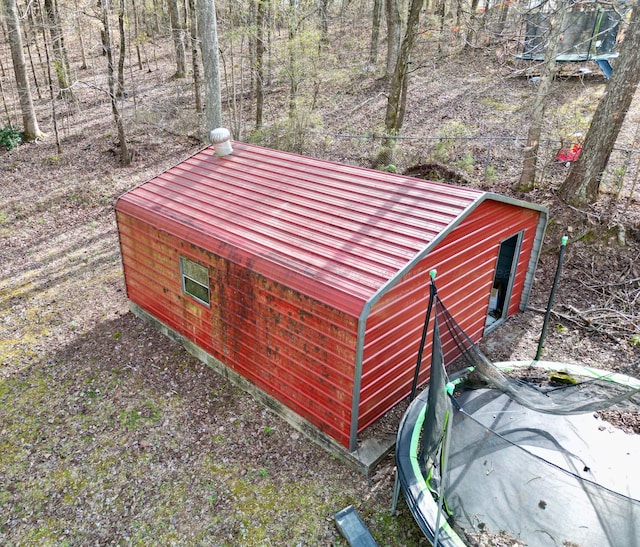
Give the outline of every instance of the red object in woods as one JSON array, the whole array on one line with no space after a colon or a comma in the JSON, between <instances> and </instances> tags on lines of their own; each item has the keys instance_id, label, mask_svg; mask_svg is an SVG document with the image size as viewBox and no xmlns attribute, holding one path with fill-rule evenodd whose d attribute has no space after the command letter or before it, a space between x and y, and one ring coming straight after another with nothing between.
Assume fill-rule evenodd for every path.
<instances>
[{"instance_id":1,"label":"red object in woods","mask_svg":"<svg viewBox=\"0 0 640 547\"><path fill-rule=\"evenodd\" d=\"M570 146L561 149L556 156L556 160L563 162L573 162L577 161L580 155L583 147L579 144L575 143Z\"/></svg>"},{"instance_id":2,"label":"red object in woods","mask_svg":"<svg viewBox=\"0 0 640 547\"><path fill-rule=\"evenodd\" d=\"M246 379L328 437L351 451L357 449L358 435L410 393L429 292L429 269L438 269L438 292L464 330L477 342L491 323L523 309L529 294L547 220L545 208L490 193L306 157L234 141L232 154L217 158L210 146L120 197L116 211L128 298L132 303ZM490 301L496 279L506 281L500 314L496 310L496 296ZM420 383L428 381L430 348L425 348ZM451 357L456 349L445 341L445 350Z\"/></svg>"}]
</instances>

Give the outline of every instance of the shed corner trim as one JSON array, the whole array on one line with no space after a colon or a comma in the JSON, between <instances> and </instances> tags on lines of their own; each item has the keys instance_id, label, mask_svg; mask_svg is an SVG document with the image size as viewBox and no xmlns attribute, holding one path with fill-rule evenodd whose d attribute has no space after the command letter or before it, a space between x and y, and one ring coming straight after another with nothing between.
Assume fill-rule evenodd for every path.
<instances>
[{"instance_id":1,"label":"shed corner trim","mask_svg":"<svg viewBox=\"0 0 640 547\"><path fill-rule=\"evenodd\" d=\"M400 281L403 277L407 273L435 247L454 229L484 200L487 193L483 192L465 207L455 219L430 242L411 259L372 295L364 305L358 320L358 331L352 401L352 408L350 432L350 451L356 450L357 445L357 436L359 415L360 393L362 377L365 326L371 310L377 301Z\"/></svg>"}]
</instances>

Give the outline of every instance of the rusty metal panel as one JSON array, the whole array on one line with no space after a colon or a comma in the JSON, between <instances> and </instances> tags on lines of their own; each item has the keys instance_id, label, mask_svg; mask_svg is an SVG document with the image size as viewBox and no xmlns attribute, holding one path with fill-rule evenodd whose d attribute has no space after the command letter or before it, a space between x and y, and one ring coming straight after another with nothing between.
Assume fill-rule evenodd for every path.
<instances>
[{"instance_id":1,"label":"rusty metal panel","mask_svg":"<svg viewBox=\"0 0 640 547\"><path fill-rule=\"evenodd\" d=\"M309 297L161 231L153 229L146 223L118 212L118 221L128 297L135 303L236 371L338 441L347 444L351 419L356 320ZM208 307L183 294L179 264L179 256L185 256L209 268L211 303Z\"/></svg>"},{"instance_id":2,"label":"rusty metal panel","mask_svg":"<svg viewBox=\"0 0 640 547\"><path fill-rule=\"evenodd\" d=\"M474 341L478 341L483 333L496 262L501 241L524 230L514 285L509 306L509 316L517 311L540 217L540 212L491 200L484 200L394 287L377 302L368 318L364 353L358 428L361 431L407 396L410 392L429 295L429 271L435 268L438 272L437 282L440 296L456 320ZM431 343L430 339L424 351L420 382L425 383L429 378ZM456 348L450 339L443 347L448 359L455 357Z\"/></svg>"}]
</instances>

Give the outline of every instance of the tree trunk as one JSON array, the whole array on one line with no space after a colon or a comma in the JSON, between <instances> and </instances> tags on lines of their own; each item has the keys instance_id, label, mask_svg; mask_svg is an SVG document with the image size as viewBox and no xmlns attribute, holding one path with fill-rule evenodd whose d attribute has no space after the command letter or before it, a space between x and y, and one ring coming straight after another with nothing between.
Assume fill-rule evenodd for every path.
<instances>
[{"instance_id":1,"label":"tree trunk","mask_svg":"<svg viewBox=\"0 0 640 547\"><path fill-rule=\"evenodd\" d=\"M47 72L47 79L48 83L52 117L52 124L53 126L57 153L60 154L62 149L59 135L57 119L56 101L51 70L51 61L49 53L49 48L45 28L44 15L41 10L42 23L43 21L42 32L46 62Z\"/></svg>"},{"instance_id":2,"label":"tree trunk","mask_svg":"<svg viewBox=\"0 0 640 547\"><path fill-rule=\"evenodd\" d=\"M126 50L126 38L124 21L125 5L125 0L120 0L120 7L118 15L118 26L120 37L120 48L118 61L117 82L117 97L124 97L126 93L125 91L124 74L124 66Z\"/></svg>"},{"instance_id":3,"label":"tree trunk","mask_svg":"<svg viewBox=\"0 0 640 547\"><path fill-rule=\"evenodd\" d=\"M298 88L298 76L297 61L295 51L295 42L297 38L297 15L296 11L297 0L290 0L289 6L288 27L289 55L288 66L290 88L289 95L289 119L292 120L295 118L297 108Z\"/></svg>"},{"instance_id":4,"label":"tree trunk","mask_svg":"<svg viewBox=\"0 0 640 547\"><path fill-rule=\"evenodd\" d=\"M43 25L38 25L35 20L34 9L27 9L24 15L18 11L19 18L25 22L28 20L28 23L22 25L24 34L24 43L27 53L37 97L40 101L42 98L39 82L34 63L33 56L30 44L31 40L30 36L33 36L33 43L34 43L40 66L43 67L47 65L43 61L37 37L38 27L44 29ZM42 13L41 8L38 12ZM28 19L25 19L25 14L28 18Z\"/></svg>"},{"instance_id":5,"label":"tree trunk","mask_svg":"<svg viewBox=\"0 0 640 547\"><path fill-rule=\"evenodd\" d=\"M520 191L530 191L534 188L540 138L547 100L556 72L556 59L561 39L561 32L567 7L561 6L551 18L549 28L549 38L541 75L531 113L531 124L528 131L527 142L525 147L522 172L516 188Z\"/></svg>"},{"instance_id":6,"label":"tree trunk","mask_svg":"<svg viewBox=\"0 0 640 547\"><path fill-rule=\"evenodd\" d=\"M401 20L399 6L399 0L385 0L385 7L387 23L387 55L385 77L390 80L396 67L399 54L401 38Z\"/></svg>"},{"instance_id":7,"label":"tree trunk","mask_svg":"<svg viewBox=\"0 0 640 547\"><path fill-rule=\"evenodd\" d=\"M501 40L503 31L504 31L508 17L509 11L511 4L510 2L503 2L500 8L500 13L497 27L495 33L495 37L498 42Z\"/></svg>"},{"instance_id":8,"label":"tree trunk","mask_svg":"<svg viewBox=\"0 0 640 547\"><path fill-rule=\"evenodd\" d=\"M408 68L418 29L420 14L424 0L412 0L407 22L407 28L393 74L389 86L389 94L385 119L385 125L386 129L389 134L396 134L400 131L403 121L403 95L406 95L406 88L408 81Z\"/></svg>"},{"instance_id":9,"label":"tree trunk","mask_svg":"<svg viewBox=\"0 0 640 547\"><path fill-rule=\"evenodd\" d=\"M11 127L13 124L12 118L9 110L6 97L4 88L2 82L2 78L0 78L0 94L2 97L3 107L6 117L7 121L7 125ZM0 72L4 77L4 67L0 58Z\"/></svg>"},{"instance_id":10,"label":"tree trunk","mask_svg":"<svg viewBox=\"0 0 640 547\"><path fill-rule=\"evenodd\" d=\"M476 17L479 0L471 0L469 23L465 42L464 49L468 51L475 45L476 31L476 27L477 17Z\"/></svg>"},{"instance_id":11,"label":"tree trunk","mask_svg":"<svg viewBox=\"0 0 640 547\"><path fill-rule=\"evenodd\" d=\"M253 102L255 91L256 76L255 72L256 64L256 54L257 26L256 22L257 16L257 4L260 1L253 0L249 0L248 11L246 15L246 27L249 29L248 34L248 60L250 69L249 72L249 87L247 97L249 105ZM242 86L241 90L244 97L244 86ZM241 54L243 59L244 61L244 55Z\"/></svg>"},{"instance_id":12,"label":"tree trunk","mask_svg":"<svg viewBox=\"0 0 640 547\"><path fill-rule=\"evenodd\" d=\"M407 21L406 33L402 42L395 68L389 86L389 93L385 118L386 133L392 137L388 138L374 161L374 168L382 167L393 170L395 141L394 136L400 132L403 122L406 105L409 75L408 69L418 29L420 14L424 0L412 0Z\"/></svg>"},{"instance_id":13,"label":"tree trunk","mask_svg":"<svg viewBox=\"0 0 640 547\"><path fill-rule=\"evenodd\" d=\"M160 24L160 17L164 9L164 5L162 3L158 4L158 0L145 0L142 5L140 11L141 20L140 21L144 29L144 34L149 37L153 37L159 32Z\"/></svg>"},{"instance_id":14,"label":"tree trunk","mask_svg":"<svg viewBox=\"0 0 640 547\"><path fill-rule=\"evenodd\" d=\"M445 32L446 6L446 0L439 0L436 9L436 14L438 15L440 22L439 32L438 47L438 54L443 54L443 42L445 39Z\"/></svg>"},{"instance_id":15,"label":"tree trunk","mask_svg":"<svg viewBox=\"0 0 640 547\"><path fill-rule=\"evenodd\" d=\"M265 51L267 55L265 75L265 84L267 87L272 85L273 81L273 57L272 39L274 34L276 25L275 21L276 17L272 0L268 0L265 15L266 42Z\"/></svg>"},{"instance_id":16,"label":"tree trunk","mask_svg":"<svg viewBox=\"0 0 640 547\"><path fill-rule=\"evenodd\" d=\"M81 58L82 62L80 68L82 70L86 70L88 67L84 42L82 30L80 26L79 18L81 14L78 5L77 0L74 0L75 11L74 12L74 18L77 37L80 48Z\"/></svg>"},{"instance_id":17,"label":"tree trunk","mask_svg":"<svg viewBox=\"0 0 640 547\"><path fill-rule=\"evenodd\" d=\"M600 101L591 122L580 157L573 165L566 179L559 189L559 195L568 202L579 207L597 201L600 188L601 178L620 130L640 82L640 56L637 51L640 46L640 3L634 3L631 18L614 67L605 95Z\"/></svg>"},{"instance_id":18,"label":"tree trunk","mask_svg":"<svg viewBox=\"0 0 640 547\"><path fill-rule=\"evenodd\" d=\"M263 124L264 90L264 82L265 78L264 63L265 43L264 39L265 31L265 18L268 7L268 0L258 0L256 15L256 71L256 129L260 129Z\"/></svg>"},{"instance_id":19,"label":"tree trunk","mask_svg":"<svg viewBox=\"0 0 640 547\"><path fill-rule=\"evenodd\" d=\"M137 62L139 70L143 70L143 66L142 59L140 43L139 24L139 18L137 6L135 0L131 0L132 5L134 28L134 42L136 50Z\"/></svg>"},{"instance_id":20,"label":"tree trunk","mask_svg":"<svg viewBox=\"0 0 640 547\"><path fill-rule=\"evenodd\" d=\"M123 165L130 165L131 159L127 143L123 120L118 105L116 93L115 72L113 63L113 59L109 18L109 0L102 0L102 15L103 33L102 31L104 53L107 59L107 72L108 90L113 114L117 129L120 149L120 160Z\"/></svg>"},{"instance_id":21,"label":"tree trunk","mask_svg":"<svg viewBox=\"0 0 640 547\"><path fill-rule=\"evenodd\" d=\"M328 25L329 23L328 10L329 0L319 0L320 31L321 35L320 41L321 47L329 44L329 29Z\"/></svg>"},{"instance_id":22,"label":"tree trunk","mask_svg":"<svg viewBox=\"0 0 640 547\"><path fill-rule=\"evenodd\" d=\"M372 29L369 60L371 65L375 65L377 63L378 53L378 47L380 31L381 13L381 0L374 0L372 16Z\"/></svg>"},{"instance_id":23,"label":"tree trunk","mask_svg":"<svg viewBox=\"0 0 640 547\"><path fill-rule=\"evenodd\" d=\"M214 0L197 0L198 18L198 25L201 38L201 46L203 65L203 75L205 83L205 127L207 135L211 130L222 127L222 115L219 59L216 16Z\"/></svg>"},{"instance_id":24,"label":"tree trunk","mask_svg":"<svg viewBox=\"0 0 640 547\"><path fill-rule=\"evenodd\" d=\"M171 26L171 31L174 43L176 54L176 69L175 78L184 78L186 75L186 55L184 39L184 26L183 21L177 0L167 0L169 11Z\"/></svg>"},{"instance_id":25,"label":"tree trunk","mask_svg":"<svg viewBox=\"0 0 640 547\"><path fill-rule=\"evenodd\" d=\"M71 93L70 84L70 67L66 52L63 32L57 7L53 0L44 0L44 9L49 29L50 41L54 55L56 72L59 88L61 93L68 98Z\"/></svg>"},{"instance_id":26,"label":"tree trunk","mask_svg":"<svg viewBox=\"0 0 640 547\"><path fill-rule=\"evenodd\" d=\"M23 122L24 140L31 141L43 136L39 128L33 103L26 71L26 65L24 56L20 25L15 0L2 0L2 4L6 22L9 44L11 52Z\"/></svg>"},{"instance_id":27,"label":"tree trunk","mask_svg":"<svg viewBox=\"0 0 640 547\"><path fill-rule=\"evenodd\" d=\"M199 113L203 112L203 108L201 95L201 78L198 43L197 24L197 14L195 4L195 0L188 0L188 4L190 15L190 25L189 29L191 49L192 59L192 66L194 87L195 107L196 112Z\"/></svg>"}]
</instances>

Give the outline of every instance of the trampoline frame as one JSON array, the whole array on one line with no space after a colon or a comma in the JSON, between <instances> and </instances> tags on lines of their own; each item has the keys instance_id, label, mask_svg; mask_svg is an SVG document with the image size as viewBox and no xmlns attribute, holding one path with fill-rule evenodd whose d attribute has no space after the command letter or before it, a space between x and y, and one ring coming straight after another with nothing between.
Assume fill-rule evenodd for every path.
<instances>
[{"instance_id":1,"label":"trampoline frame","mask_svg":"<svg viewBox=\"0 0 640 547\"><path fill-rule=\"evenodd\" d=\"M429 541L433 543L437 536L438 545L446 547L463 547L468 545L443 517L437 531L435 527L440 509L422 472L418 455L419 441L427 410L428 386L410 404L399 425L396 442L396 455L397 476L399 487L416 522ZM505 372L531 366L550 372L563 372L589 378L610 381L617 384L640 389L640 380L629 376L592 367L547 361L507 361L493 364ZM466 370L451 378L455 381L462 377Z\"/></svg>"}]
</instances>

